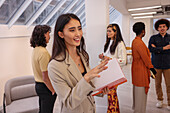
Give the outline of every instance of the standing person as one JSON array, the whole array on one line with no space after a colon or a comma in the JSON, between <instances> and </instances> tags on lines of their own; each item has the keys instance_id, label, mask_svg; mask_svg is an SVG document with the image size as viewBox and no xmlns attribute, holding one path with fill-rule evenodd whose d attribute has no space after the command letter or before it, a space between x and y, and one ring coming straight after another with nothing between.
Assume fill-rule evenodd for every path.
<instances>
[{"instance_id":1,"label":"standing person","mask_svg":"<svg viewBox=\"0 0 170 113\"><path fill-rule=\"evenodd\" d=\"M159 19L155 24L155 29L160 32L159 33L155 35L151 36L150 40L149 41L149 47L150 51L152 54L152 62L154 66L155 67L157 72L155 80L155 84L157 97L158 103L157 101L156 107L161 108L163 104L163 95L161 83L162 83L162 74L163 74L165 81L167 93L168 106L167 107L170 111L170 34L167 33L167 31L169 28L169 21L165 19Z\"/></svg>"},{"instance_id":2,"label":"standing person","mask_svg":"<svg viewBox=\"0 0 170 113\"><path fill-rule=\"evenodd\" d=\"M136 34L136 38L133 40L132 45L132 58L133 56L132 65L132 75L133 93L133 105L134 113L146 113L147 95L149 89L150 77L151 76L150 71L151 67L153 70L153 66L151 62L149 49L146 46L142 40L142 39L145 35L145 24L141 22L138 22L133 25L133 30Z\"/></svg>"},{"instance_id":3,"label":"standing person","mask_svg":"<svg viewBox=\"0 0 170 113\"><path fill-rule=\"evenodd\" d=\"M52 59L49 64L48 67L48 71L50 79L55 90L58 96L59 106L60 106L59 111L59 113L94 113L96 112L94 99L91 94L94 90L95 88L91 80L96 77L100 77L99 73L108 68L105 66L108 62L109 58L107 58L97 66L91 70L89 68L89 58L88 54L85 50L85 44L83 36L82 28L80 20L76 15L69 13L65 14L63 14L59 16L56 22L54 33L54 38L52 54ZM104 94L108 93L109 89L108 88L104 88L103 90Z\"/></svg>"},{"instance_id":4,"label":"standing person","mask_svg":"<svg viewBox=\"0 0 170 113\"><path fill-rule=\"evenodd\" d=\"M45 25L38 25L34 28L31 39L30 40L31 47L33 47L34 48L32 54L32 65L34 76L36 83L35 87L36 89L37 94L39 97L39 113L53 113L53 108L56 98L56 94L52 86L48 76L48 72L47 68L50 58L50 56L48 52L45 47L46 47L48 42L49 42L50 37L49 33L50 34L51 29L49 26Z\"/></svg>"},{"instance_id":5,"label":"standing person","mask_svg":"<svg viewBox=\"0 0 170 113\"><path fill-rule=\"evenodd\" d=\"M116 24L112 24L108 25L107 29L107 33L106 42L104 48L104 55L103 53L99 55L100 60L101 59L105 57L103 56L107 56L113 58L117 58L118 61L121 67L126 64L127 59L125 58L127 58L126 54L126 50L125 46L121 33L119 26ZM120 113L119 106L119 104L117 94L117 87L113 88L108 94L108 105L109 103L107 113Z\"/></svg>"}]
</instances>

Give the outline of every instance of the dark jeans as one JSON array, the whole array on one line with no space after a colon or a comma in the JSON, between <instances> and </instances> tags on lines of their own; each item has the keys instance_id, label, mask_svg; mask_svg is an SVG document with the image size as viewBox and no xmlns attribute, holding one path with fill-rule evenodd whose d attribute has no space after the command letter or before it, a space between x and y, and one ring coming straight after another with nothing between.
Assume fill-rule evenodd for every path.
<instances>
[{"instance_id":1,"label":"dark jeans","mask_svg":"<svg viewBox=\"0 0 170 113\"><path fill-rule=\"evenodd\" d=\"M53 96L52 93L47 87L44 83L36 82L35 88L38 96L39 96L39 113L53 113L53 109L56 98L57 94L56 96L56 92Z\"/></svg>"}]
</instances>

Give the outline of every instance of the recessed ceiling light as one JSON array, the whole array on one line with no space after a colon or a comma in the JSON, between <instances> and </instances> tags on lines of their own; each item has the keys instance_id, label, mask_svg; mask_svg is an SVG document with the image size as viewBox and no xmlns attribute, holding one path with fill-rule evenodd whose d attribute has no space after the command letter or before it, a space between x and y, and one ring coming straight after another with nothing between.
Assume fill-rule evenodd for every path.
<instances>
[{"instance_id":1,"label":"recessed ceiling light","mask_svg":"<svg viewBox=\"0 0 170 113\"><path fill-rule=\"evenodd\" d=\"M137 19L148 18L153 18L153 16L141 16L139 17L133 17L133 19Z\"/></svg>"},{"instance_id":2,"label":"recessed ceiling light","mask_svg":"<svg viewBox=\"0 0 170 113\"><path fill-rule=\"evenodd\" d=\"M150 7L146 7L140 8L128 9L128 11L135 11L140 10L151 9L156 8L160 8L162 6L152 6Z\"/></svg>"},{"instance_id":3,"label":"recessed ceiling light","mask_svg":"<svg viewBox=\"0 0 170 113\"><path fill-rule=\"evenodd\" d=\"M158 12L149 12L145 13L141 13L131 14L133 16L146 15L152 14L156 14Z\"/></svg>"}]
</instances>

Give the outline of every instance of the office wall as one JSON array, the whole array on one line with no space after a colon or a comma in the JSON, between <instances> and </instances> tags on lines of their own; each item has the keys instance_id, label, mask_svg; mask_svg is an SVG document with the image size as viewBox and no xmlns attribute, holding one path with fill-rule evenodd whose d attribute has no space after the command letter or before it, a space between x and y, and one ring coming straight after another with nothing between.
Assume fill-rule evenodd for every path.
<instances>
[{"instance_id":1,"label":"office wall","mask_svg":"<svg viewBox=\"0 0 170 113\"><path fill-rule=\"evenodd\" d=\"M30 35L32 31L33 27L29 27L29 28L25 26L21 25L15 25L10 28L6 25L0 25L0 30L1 28L0 33L0 39L5 38L20 37L26 36L30 36Z\"/></svg>"},{"instance_id":2,"label":"office wall","mask_svg":"<svg viewBox=\"0 0 170 113\"><path fill-rule=\"evenodd\" d=\"M100 60L98 57L99 54L103 52L104 45L106 37L106 28L109 23L109 0L103 0L99 2L97 1L99 0L85 0L85 4L86 20L86 37L87 51L89 54L90 59L90 63L92 68L98 65L98 63Z\"/></svg>"}]
</instances>

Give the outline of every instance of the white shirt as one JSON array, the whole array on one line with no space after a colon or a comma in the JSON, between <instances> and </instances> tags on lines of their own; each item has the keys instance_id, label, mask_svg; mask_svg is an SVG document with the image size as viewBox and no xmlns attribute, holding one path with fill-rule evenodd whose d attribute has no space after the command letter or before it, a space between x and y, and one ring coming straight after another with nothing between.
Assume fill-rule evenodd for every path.
<instances>
[{"instance_id":1,"label":"white shirt","mask_svg":"<svg viewBox=\"0 0 170 113\"><path fill-rule=\"evenodd\" d=\"M113 58L117 58L118 61L121 67L126 64L127 58L126 49L124 44L123 41L119 42L115 50L115 53L112 55L110 52L110 47L113 41L114 40L110 40L109 46L108 47L105 53L104 52L104 56L107 56Z\"/></svg>"}]
</instances>

